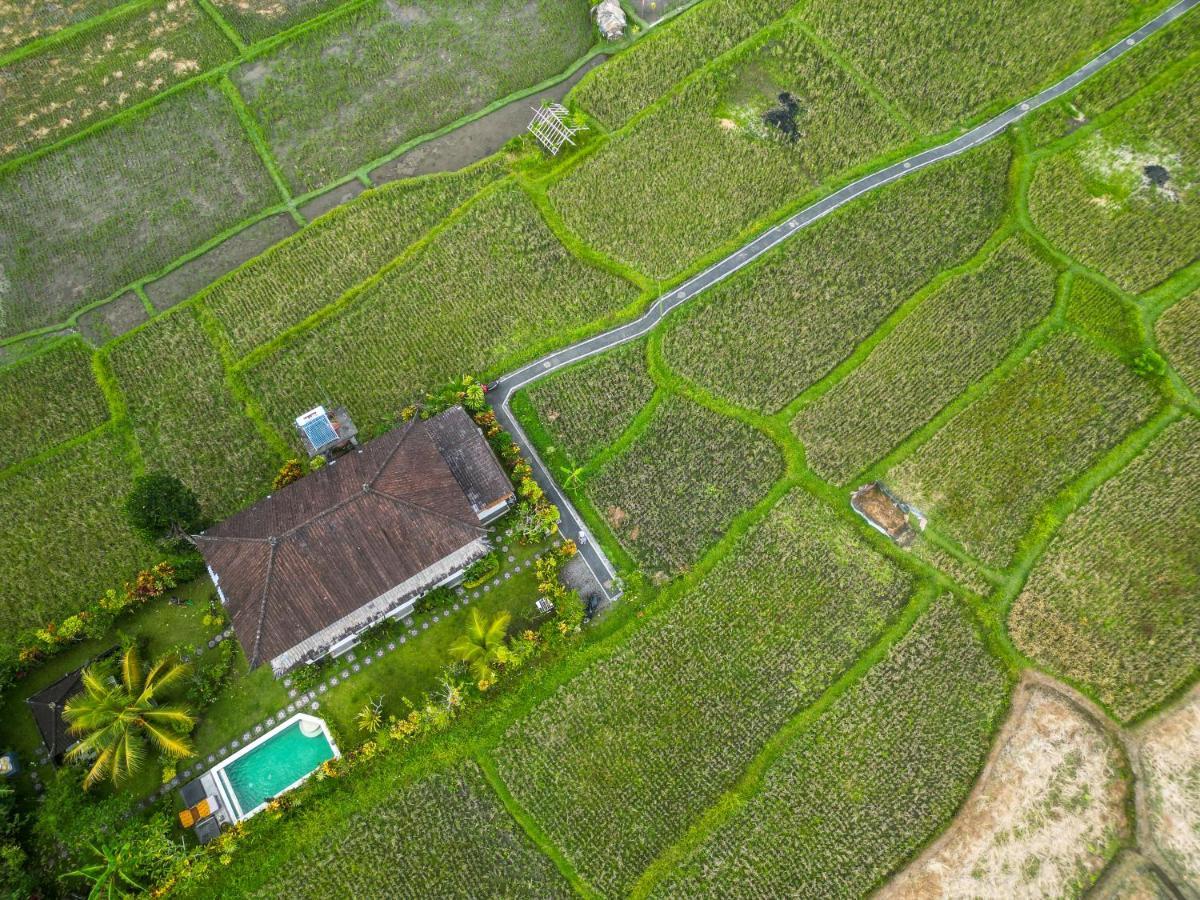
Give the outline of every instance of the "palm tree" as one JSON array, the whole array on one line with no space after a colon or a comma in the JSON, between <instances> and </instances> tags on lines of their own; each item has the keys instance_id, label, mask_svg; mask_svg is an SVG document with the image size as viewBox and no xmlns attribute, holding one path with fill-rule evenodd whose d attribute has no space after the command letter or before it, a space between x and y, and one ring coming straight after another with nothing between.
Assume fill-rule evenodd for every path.
<instances>
[{"instance_id":1,"label":"palm tree","mask_svg":"<svg viewBox=\"0 0 1200 900\"><path fill-rule=\"evenodd\" d=\"M145 887L136 881L133 876L137 869L137 865L131 843L127 843L119 847L88 845L98 858L96 862L64 874L60 878L79 877L90 881L92 886L88 896L90 900L131 896L130 887L140 893L145 891Z\"/></svg>"},{"instance_id":2,"label":"palm tree","mask_svg":"<svg viewBox=\"0 0 1200 900\"><path fill-rule=\"evenodd\" d=\"M495 667L508 661L509 651L505 641L512 614L505 611L498 612L489 623L478 609L473 609L471 622L467 629L449 648L451 655L469 665L478 682L490 684L495 681Z\"/></svg>"},{"instance_id":3,"label":"palm tree","mask_svg":"<svg viewBox=\"0 0 1200 900\"><path fill-rule=\"evenodd\" d=\"M63 715L72 733L82 738L67 754L68 760L96 755L83 783L85 790L107 776L117 787L137 770L145 759L146 735L167 757L180 758L192 755L191 742L177 733L194 725L195 719L184 705L158 705L155 698L187 674L188 668L172 656L162 658L144 674L135 648L131 647L121 656L121 681L114 682L90 666L82 672L83 692L70 698L64 706Z\"/></svg>"}]
</instances>

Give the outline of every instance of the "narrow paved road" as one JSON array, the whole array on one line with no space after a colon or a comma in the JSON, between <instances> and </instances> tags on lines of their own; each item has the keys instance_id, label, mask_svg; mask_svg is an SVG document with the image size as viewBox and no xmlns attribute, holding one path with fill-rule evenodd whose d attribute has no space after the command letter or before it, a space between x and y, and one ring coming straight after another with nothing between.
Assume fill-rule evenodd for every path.
<instances>
[{"instance_id":1,"label":"narrow paved road","mask_svg":"<svg viewBox=\"0 0 1200 900\"><path fill-rule=\"evenodd\" d=\"M1200 0L1181 0L1062 80L952 140L856 180L757 236L739 249L656 300L648 310L637 319L544 356L498 379L488 397L502 426L509 431L529 459L537 482L562 513L561 532L578 543L583 557L611 600L619 596L619 588L612 583L616 572L600 547L596 544L581 517L559 487L510 410L511 396L518 390L556 370L646 334L672 310L721 281L764 254L800 230L860 196L932 164L958 155L987 141L1034 110L1070 92L1083 81L1162 28L1192 9Z\"/></svg>"}]
</instances>

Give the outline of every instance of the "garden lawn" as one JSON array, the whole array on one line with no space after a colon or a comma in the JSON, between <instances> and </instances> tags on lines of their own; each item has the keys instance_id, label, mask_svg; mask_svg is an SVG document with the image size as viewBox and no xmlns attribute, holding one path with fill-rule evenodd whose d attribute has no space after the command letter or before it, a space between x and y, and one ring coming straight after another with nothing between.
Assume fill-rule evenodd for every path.
<instances>
[{"instance_id":1,"label":"garden lawn","mask_svg":"<svg viewBox=\"0 0 1200 900\"><path fill-rule=\"evenodd\" d=\"M1200 292L1178 302L1161 316L1155 326L1155 332L1161 347L1186 384L1195 392L1200 394Z\"/></svg>"},{"instance_id":2,"label":"garden lawn","mask_svg":"<svg viewBox=\"0 0 1200 900\"><path fill-rule=\"evenodd\" d=\"M1026 331L1049 313L1054 303L1056 271L1016 239L1010 239L976 270L947 282L919 304L862 362L828 392L802 410L794 422L794 430L805 445L808 465L822 477L840 484L886 454L975 381L996 367L1020 342Z\"/></svg>"},{"instance_id":3,"label":"garden lawn","mask_svg":"<svg viewBox=\"0 0 1200 900\"><path fill-rule=\"evenodd\" d=\"M564 221L590 245L655 278L669 277L730 241L760 219L789 204L834 175L904 143L911 135L866 91L800 33L785 24L769 30L755 46L728 63L710 68L630 128L619 134L550 187L549 197ZM777 127L763 119L770 112L795 118ZM787 92L797 109L785 114L780 97Z\"/></svg>"},{"instance_id":4,"label":"garden lawn","mask_svg":"<svg viewBox=\"0 0 1200 900\"><path fill-rule=\"evenodd\" d=\"M0 474L0 607L6 636L12 638L18 630L42 625L78 611L110 587L118 587L141 567L158 561L158 552L131 531L124 519L121 506L131 486L131 470L121 438L110 428L53 456Z\"/></svg>"},{"instance_id":5,"label":"garden lawn","mask_svg":"<svg viewBox=\"0 0 1200 900\"><path fill-rule=\"evenodd\" d=\"M980 560L997 568L1005 567L1036 515L1059 491L1096 462L1160 405L1154 384L1135 375L1128 366L1071 333L1058 333L1023 361L1014 372L957 415L885 478L900 498L922 510L932 522Z\"/></svg>"},{"instance_id":6,"label":"garden lawn","mask_svg":"<svg viewBox=\"0 0 1200 900\"><path fill-rule=\"evenodd\" d=\"M591 73L572 93L571 100L614 130L663 95L674 85L748 38L795 5L795 0L707 0L650 33Z\"/></svg>"},{"instance_id":7,"label":"garden lawn","mask_svg":"<svg viewBox=\"0 0 1200 900\"><path fill-rule=\"evenodd\" d=\"M814 0L804 6L800 16L891 99L909 112L925 132L938 132L1035 92L1036 88L1073 69L1151 16L1150 3L1136 0L1081 0L1069 4L1047 3L1036 0L961 0L953 4L937 4L914 0L898 0L863 16L853 0Z\"/></svg>"},{"instance_id":8,"label":"garden lawn","mask_svg":"<svg viewBox=\"0 0 1200 900\"><path fill-rule=\"evenodd\" d=\"M0 54L9 52L36 39L46 37L66 27L89 19L121 4L125 0L66 0L66 2L51 4L27 3L7 3L0 8Z\"/></svg>"},{"instance_id":9,"label":"garden lawn","mask_svg":"<svg viewBox=\"0 0 1200 900\"><path fill-rule=\"evenodd\" d=\"M938 600L898 644L785 749L766 771L760 787L696 847L652 896L666 897L722 896L727 897L808 896L844 898L865 896L948 823L972 787L1009 697L1009 677L987 650L962 608L947 596Z\"/></svg>"},{"instance_id":10,"label":"garden lawn","mask_svg":"<svg viewBox=\"0 0 1200 900\"><path fill-rule=\"evenodd\" d=\"M51 448L55 445L97 427L108 419L109 411L103 395L92 374L91 353L79 339L73 338L59 343L24 362L0 370L0 422L4 423L5 437L0 446L0 470Z\"/></svg>"},{"instance_id":11,"label":"garden lawn","mask_svg":"<svg viewBox=\"0 0 1200 900\"><path fill-rule=\"evenodd\" d=\"M425 246L413 260L383 275L335 315L260 360L255 359L244 375L274 424L285 433L299 412L331 399L348 407L358 427L374 433L395 423L398 411L407 403L423 399L427 391L465 373L490 371L531 355L550 341L563 342L565 333L630 306L638 293L632 285L574 258L551 233L531 201L510 182L483 195Z\"/></svg>"},{"instance_id":12,"label":"garden lawn","mask_svg":"<svg viewBox=\"0 0 1200 900\"><path fill-rule=\"evenodd\" d=\"M0 176L0 270L1 338L60 321L80 305L106 297L133 281L151 273L279 199L272 182L224 95L214 88L200 86L171 97L143 115L116 124Z\"/></svg>"},{"instance_id":13,"label":"garden lawn","mask_svg":"<svg viewBox=\"0 0 1200 900\"><path fill-rule=\"evenodd\" d=\"M560 72L587 50L593 39L586 0L421 0L403 5L380 1L299 36L270 54L239 67L234 80L264 132L285 177L298 195L318 188L418 136L431 132L515 91L532 86Z\"/></svg>"},{"instance_id":14,"label":"garden lawn","mask_svg":"<svg viewBox=\"0 0 1200 900\"><path fill-rule=\"evenodd\" d=\"M708 575L510 727L493 751L503 778L523 808L533 816L589 883L604 895L627 895L643 869L727 789L768 739L797 712L817 699L825 688L870 647L909 600L914 588L910 577L866 546L854 530L811 496L799 491L785 497Z\"/></svg>"},{"instance_id":15,"label":"garden lawn","mask_svg":"<svg viewBox=\"0 0 1200 900\"><path fill-rule=\"evenodd\" d=\"M1200 422L1189 416L1169 428L1121 472L1107 482L1065 522L1034 569L1009 615L1009 629L1018 648L1039 662L1087 687L1121 720L1133 719L1163 701L1191 679L1200 665L1200 570L1197 566L1197 550L1200 546Z\"/></svg>"},{"instance_id":16,"label":"garden lawn","mask_svg":"<svg viewBox=\"0 0 1200 900\"><path fill-rule=\"evenodd\" d=\"M742 406L774 412L829 372L911 295L942 270L969 259L999 225L1004 214L1009 154L1003 142L994 142L975 151L919 173L856 202L799 233L752 266L709 291L670 320L663 338L663 358L674 370Z\"/></svg>"},{"instance_id":17,"label":"garden lawn","mask_svg":"<svg viewBox=\"0 0 1200 900\"><path fill-rule=\"evenodd\" d=\"M247 417L243 405L230 392L219 355L191 307L157 319L105 349L126 403L129 417L148 470L172 473L198 494L206 517L217 521L265 494L281 461Z\"/></svg>"},{"instance_id":18,"label":"garden lawn","mask_svg":"<svg viewBox=\"0 0 1200 900\"><path fill-rule=\"evenodd\" d=\"M39 53L28 55L6 67L0 85L0 163L64 138L150 98L173 85L221 63L234 56L234 48L198 5L172 0L163 0L135 9L94 29L87 29Z\"/></svg>"},{"instance_id":19,"label":"garden lawn","mask_svg":"<svg viewBox=\"0 0 1200 900\"><path fill-rule=\"evenodd\" d=\"M1038 162L1029 191L1029 207L1034 223L1051 242L1081 262L1104 273L1125 290L1136 294L1146 290L1197 258L1200 253L1200 146L1194 138L1200 125L1200 66L1195 66L1171 85L1146 97L1121 118L1072 145L1070 149Z\"/></svg>"},{"instance_id":20,"label":"garden lawn","mask_svg":"<svg viewBox=\"0 0 1200 900\"><path fill-rule=\"evenodd\" d=\"M727 531L736 516L756 503L784 473L784 462L777 447L769 438L752 427L687 400L669 396L655 408L645 428L628 447L585 480L586 493L628 551L653 575L673 575L688 568Z\"/></svg>"},{"instance_id":21,"label":"garden lawn","mask_svg":"<svg viewBox=\"0 0 1200 900\"><path fill-rule=\"evenodd\" d=\"M647 370L645 340L638 340L620 346L599 356L534 383L526 394L539 420L559 451L578 464L586 464L621 435L654 394L655 385Z\"/></svg>"},{"instance_id":22,"label":"garden lawn","mask_svg":"<svg viewBox=\"0 0 1200 900\"><path fill-rule=\"evenodd\" d=\"M333 211L238 269L203 293L203 302L224 327L236 354L242 355L305 319L378 271L424 235L454 209L500 173L497 164L485 164L456 173L398 182L367 193Z\"/></svg>"}]
</instances>

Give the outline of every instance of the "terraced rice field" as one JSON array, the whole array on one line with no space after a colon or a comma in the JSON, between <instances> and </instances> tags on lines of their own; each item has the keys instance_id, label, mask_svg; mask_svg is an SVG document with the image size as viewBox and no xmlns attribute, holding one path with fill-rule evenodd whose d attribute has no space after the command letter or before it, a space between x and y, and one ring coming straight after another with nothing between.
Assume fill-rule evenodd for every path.
<instances>
[{"instance_id":1,"label":"terraced rice field","mask_svg":"<svg viewBox=\"0 0 1200 900\"><path fill-rule=\"evenodd\" d=\"M1200 393L1200 292L1180 301L1164 313L1156 324L1155 332L1162 348L1187 385L1195 392Z\"/></svg>"}]
</instances>

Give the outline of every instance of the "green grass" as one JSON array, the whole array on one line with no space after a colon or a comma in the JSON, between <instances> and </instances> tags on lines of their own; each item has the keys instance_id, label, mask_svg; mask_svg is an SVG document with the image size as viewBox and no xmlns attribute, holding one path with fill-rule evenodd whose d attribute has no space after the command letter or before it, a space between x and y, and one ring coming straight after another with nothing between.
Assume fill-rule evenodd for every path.
<instances>
[{"instance_id":1,"label":"green grass","mask_svg":"<svg viewBox=\"0 0 1200 900\"><path fill-rule=\"evenodd\" d=\"M648 573L672 575L688 568L724 533L738 514L755 504L784 473L784 460L772 441L749 426L691 402L671 396L655 408L648 423L632 444L586 480L586 493L622 543Z\"/></svg>"},{"instance_id":2,"label":"green grass","mask_svg":"<svg viewBox=\"0 0 1200 900\"><path fill-rule=\"evenodd\" d=\"M1036 0L967 0L949 5L902 0L865 14L849 0L814 0L805 6L800 17L845 55L893 101L908 112L928 132L940 132L1002 103L1031 93L1057 72L1075 68L1102 47L1149 17L1150 3L1125 0L1082 0L1064 5Z\"/></svg>"},{"instance_id":3,"label":"green grass","mask_svg":"<svg viewBox=\"0 0 1200 900\"><path fill-rule=\"evenodd\" d=\"M6 472L0 479L0 601L5 629L19 630L75 613L109 587L117 586L134 574L139 566L156 562L158 553L134 534L124 520L121 505L131 485L131 473L120 437L110 428L55 455Z\"/></svg>"},{"instance_id":4,"label":"green grass","mask_svg":"<svg viewBox=\"0 0 1200 900\"><path fill-rule=\"evenodd\" d=\"M992 735L1007 704L1010 682L959 606L946 596L935 603L900 643L791 744L766 771L760 790L748 798L683 861L653 895L751 897L796 895L835 898L864 896L947 824L971 788L988 752Z\"/></svg>"},{"instance_id":5,"label":"green grass","mask_svg":"<svg viewBox=\"0 0 1200 900\"><path fill-rule=\"evenodd\" d=\"M0 7L0 54L6 53L40 38L45 38L65 28L87 20L121 4L125 0L67 0L67 2L52 4L26 3L11 3Z\"/></svg>"},{"instance_id":6,"label":"green grass","mask_svg":"<svg viewBox=\"0 0 1200 900\"><path fill-rule=\"evenodd\" d=\"M197 5L171 0L162 0L133 10L94 29L87 29L40 53L29 55L4 68L7 86L0 116L0 162L55 142L148 99L172 86L233 57L235 50Z\"/></svg>"},{"instance_id":7,"label":"green grass","mask_svg":"<svg viewBox=\"0 0 1200 900\"><path fill-rule=\"evenodd\" d=\"M1054 303L1056 272L1017 239L1010 239L976 270L950 280L925 299L884 338L857 367L820 398L802 410L792 425L805 446L808 465L821 476L840 484L886 454L975 381L997 366L1020 342L1026 331L1049 313Z\"/></svg>"},{"instance_id":8,"label":"green grass","mask_svg":"<svg viewBox=\"0 0 1200 900\"><path fill-rule=\"evenodd\" d=\"M572 93L572 100L610 128L617 128L666 93L672 86L706 65L715 57L728 51L792 7L796 0L707 0L653 31L588 76Z\"/></svg>"},{"instance_id":9,"label":"green grass","mask_svg":"<svg viewBox=\"0 0 1200 900\"><path fill-rule=\"evenodd\" d=\"M1109 342L1119 351L1134 356L1140 351L1144 343L1144 334L1134 305L1113 294L1093 281L1083 277L1077 277L1073 279L1065 311L1066 321L1103 340Z\"/></svg>"},{"instance_id":10,"label":"green grass","mask_svg":"<svg viewBox=\"0 0 1200 900\"><path fill-rule=\"evenodd\" d=\"M505 783L589 882L604 895L626 894L643 869L727 788L777 729L808 704L876 640L909 599L914 585L907 575L864 545L830 510L800 491L784 498L758 527L748 531L700 583L672 599L669 605L510 727L493 752Z\"/></svg>"},{"instance_id":11,"label":"green grass","mask_svg":"<svg viewBox=\"0 0 1200 900\"><path fill-rule=\"evenodd\" d=\"M497 165L487 164L458 173L400 182L363 194L353 202L337 208L285 241L262 254L203 292L203 302L226 330L235 353L240 356L299 323L384 267L458 206L499 174Z\"/></svg>"},{"instance_id":12,"label":"green grass","mask_svg":"<svg viewBox=\"0 0 1200 900\"><path fill-rule=\"evenodd\" d=\"M70 339L20 364L0 370L0 420L5 423L5 438L0 447L0 470L51 448L57 444L82 434L100 425L108 419L108 407L91 371L91 353L79 339Z\"/></svg>"},{"instance_id":13,"label":"green grass","mask_svg":"<svg viewBox=\"0 0 1200 900\"><path fill-rule=\"evenodd\" d=\"M654 394L655 385L647 369L645 340L631 342L535 383L527 391L527 396L540 421L553 440L556 449L578 465L587 464L619 437Z\"/></svg>"},{"instance_id":14,"label":"green grass","mask_svg":"<svg viewBox=\"0 0 1200 900\"><path fill-rule=\"evenodd\" d=\"M426 0L401 6L380 1L300 36L278 49L239 68L233 78L264 132L285 177L297 194L313 190L422 134L429 133L512 92L532 86L560 72L587 50L593 40L585 0L457 0L437 3Z\"/></svg>"},{"instance_id":15,"label":"green grass","mask_svg":"<svg viewBox=\"0 0 1200 900\"><path fill-rule=\"evenodd\" d=\"M218 520L269 491L271 479L281 462L277 451L265 443L242 406L228 388L218 352L205 333L193 309L189 308L155 320L105 350L128 407L128 411L147 469L174 474L197 493L207 516Z\"/></svg>"},{"instance_id":16,"label":"green grass","mask_svg":"<svg viewBox=\"0 0 1200 900\"><path fill-rule=\"evenodd\" d=\"M1084 264L1101 271L1125 290L1137 294L1152 287L1200 255L1200 154L1194 136L1200 120L1200 69L1199 65L1167 87L1141 100L1131 111L1062 152L1038 163L1029 192L1029 209L1036 227L1053 243ZM1144 171L1150 166L1163 167L1170 178L1164 186L1155 186Z\"/></svg>"},{"instance_id":17,"label":"green grass","mask_svg":"<svg viewBox=\"0 0 1200 900\"><path fill-rule=\"evenodd\" d=\"M1127 366L1071 333L1059 333L1028 357L1013 373L953 418L910 457L892 469L884 478L902 499L915 506L977 558L996 567L1005 567L1036 514L1074 477L1081 474L1156 409L1160 400L1153 384L1135 375Z\"/></svg>"},{"instance_id":18,"label":"green grass","mask_svg":"<svg viewBox=\"0 0 1200 900\"><path fill-rule=\"evenodd\" d=\"M221 15L248 44L263 39L315 17L342 4L346 0L248 0L212 0L213 5Z\"/></svg>"},{"instance_id":19,"label":"green grass","mask_svg":"<svg viewBox=\"0 0 1200 900\"><path fill-rule=\"evenodd\" d=\"M1188 681L1200 666L1200 574L1196 567L1196 549L1200 544L1200 421L1189 417L1170 427L1120 473L1100 487L1090 500L1066 520L1033 570L1009 617L1009 628L1018 647L1039 662L1086 686L1120 719L1131 719L1162 702Z\"/></svg>"},{"instance_id":20,"label":"green grass","mask_svg":"<svg viewBox=\"0 0 1200 900\"><path fill-rule=\"evenodd\" d=\"M1200 395L1200 293L1196 293L1178 302L1161 316L1155 326L1156 337L1171 363L1192 390Z\"/></svg>"},{"instance_id":21,"label":"green grass","mask_svg":"<svg viewBox=\"0 0 1200 900\"><path fill-rule=\"evenodd\" d=\"M717 249L753 222L786 205L827 179L904 143L911 135L866 91L795 28L784 24L768 30L754 48L708 70L634 125L619 134L550 187L549 198L566 223L590 245L651 276L664 279ZM763 115L778 105L780 92L789 92L798 104L795 141L764 121Z\"/></svg>"},{"instance_id":22,"label":"green grass","mask_svg":"<svg viewBox=\"0 0 1200 900\"><path fill-rule=\"evenodd\" d=\"M0 338L57 322L82 305L103 298L163 266L279 199L276 190L224 96L218 90L202 86L175 95L141 116L122 121L0 176L0 259L4 259L4 278L0 280Z\"/></svg>"},{"instance_id":23,"label":"green grass","mask_svg":"<svg viewBox=\"0 0 1200 900\"><path fill-rule=\"evenodd\" d=\"M999 225L1004 214L1009 153L1002 143L995 143L922 172L848 206L795 236L750 268L688 305L668 326L663 339L664 360L675 370L739 405L774 412L824 376L866 338L907 298L942 270L972 256Z\"/></svg>"},{"instance_id":24,"label":"green grass","mask_svg":"<svg viewBox=\"0 0 1200 900\"><path fill-rule=\"evenodd\" d=\"M528 198L511 183L484 195L431 239L417 257L368 283L352 300L312 328L259 359L253 357L245 378L278 429L287 430L296 413L331 399L346 405L360 428L377 430L391 424L404 404L423 398L428 390L462 374L489 369L563 333L627 307L637 296L633 286L576 259L555 239Z\"/></svg>"}]
</instances>

